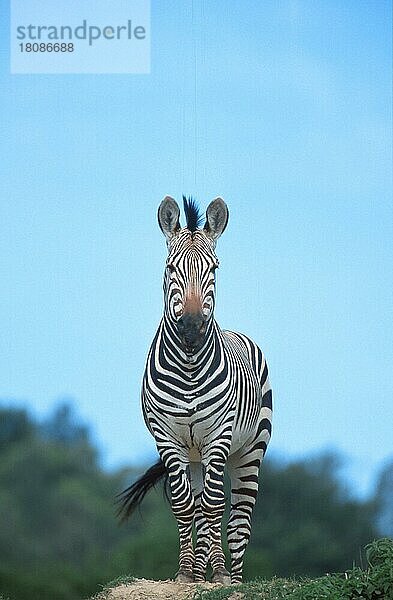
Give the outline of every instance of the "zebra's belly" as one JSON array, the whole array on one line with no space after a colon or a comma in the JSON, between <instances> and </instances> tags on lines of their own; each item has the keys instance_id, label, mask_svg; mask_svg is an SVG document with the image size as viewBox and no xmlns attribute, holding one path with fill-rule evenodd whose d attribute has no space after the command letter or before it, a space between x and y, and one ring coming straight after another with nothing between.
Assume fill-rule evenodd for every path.
<instances>
[{"instance_id":1,"label":"zebra's belly","mask_svg":"<svg viewBox=\"0 0 393 600\"><path fill-rule=\"evenodd\" d=\"M177 402L176 409L172 408L164 413L157 406L151 407L146 411L147 420L154 437L160 437L166 440L165 444L173 444L178 448L180 457L185 463L202 461L207 452L213 447L221 443L223 430L228 431L228 424L231 428L234 421L236 405L234 401L227 400L231 405L227 411L224 406L214 411L207 405L206 398L202 397L197 401L190 403Z\"/></svg>"},{"instance_id":2,"label":"zebra's belly","mask_svg":"<svg viewBox=\"0 0 393 600\"><path fill-rule=\"evenodd\" d=\"M228 419L228 414L225 419L217 420L214 414L208 417L202 416L197 410L192 414L181 416L179 415L174 418L171 425L172 429L183 446L190 453L190 460L199 460L204 453L204 450L209 447L213 443L221 438L221 433L227 426L229 420L233 420L233 416Z\"/></svg>"},{"instance_id":3,"label":"zebra's belly","mask_svg":"<svg viewBox=\"0 0 393 600\"><path fill-rule=\"evenodd\" d=\"M236 427L236 422L232 434L232 438L230 450L230 454L233 454L241 448L248 445L248 444L255 435L255 426L251 428L246 428L248 429Z\"/></svg>"},{"instance_id":4,"label":"zebra's belly","mask_svg":"<svg viewBox=\"0 0 393 600\"><path fill-rule=\"evenodd\" d=\"M251 431L245 430L234 429L232 436L232 440L230 450L230 455L231 455L238 451L240 448L247 447L255 436L255 430Z\"/></svg>"},{"instance_id":5,"label":"zebra's belly","mask_svg":"<svg viewBox=\"0 0 393 600\"><path fill-rule=\"evenodd\" d=\"M206 420L200 420L199 415L191 417L187 416L181 417L178 416L172 423L172 429L176 434L176 438L183 448L184 452L184 459L193 462L203 462L203 457L207 449L216 441L220 441L220 430L224 429L227 421L220 424L216 423L211 428ZM249 428L239 428L236 424L235 418L234 421L230 451L231 455L241 448L247 446L255 436L256 424Z\"/></svg>"},{"instance_id":6,"label":"zebra's belly","mask_svg":"<svg viewBox=\"0 0 393 600\"><path fill-rule=\"evenodd\" d=\"M234 420L230 453L233 454L241 448L249 445L255 437L260 421L266 416L268 416L265 408L261 407L260 398L257 394L253 394L251 389L247 403L244 402L244 398L239 398L237 406L236 416ZM271 415L271 411L267 411Z\"/></svg>"}]
</instances>

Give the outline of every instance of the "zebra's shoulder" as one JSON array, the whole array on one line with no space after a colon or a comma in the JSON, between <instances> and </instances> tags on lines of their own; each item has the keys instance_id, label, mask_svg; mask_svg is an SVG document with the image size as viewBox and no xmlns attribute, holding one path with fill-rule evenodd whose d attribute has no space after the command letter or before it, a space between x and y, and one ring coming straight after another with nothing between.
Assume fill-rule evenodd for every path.
<instances>
[{"instance_id":1,"label":"zebra's shoulder","mask_svg":"<svg viewBox=\"0 0 393 600\"><path fill-rule=\"evenodd\" d=\"M257 348L262 354L262 352L257 344L247 336L245 334L228 330L222 330L224 337L229 340L238 345L248 353L251 349L254 353Z\"/></svg>"},{"instance_id":2,"label":"zebra's shoulder","mask_svg":"<svg viewBox=\"0 0 393 600\"><path fill-rule=\"evenodd\" d=\"M267 369L266 362L263 352L257 344L247 336L241 333L228 330L224 330L222 331L225 341L243 354L251 364L259 379L261 378L263 371Z\"/></svg>"}]
</instances>

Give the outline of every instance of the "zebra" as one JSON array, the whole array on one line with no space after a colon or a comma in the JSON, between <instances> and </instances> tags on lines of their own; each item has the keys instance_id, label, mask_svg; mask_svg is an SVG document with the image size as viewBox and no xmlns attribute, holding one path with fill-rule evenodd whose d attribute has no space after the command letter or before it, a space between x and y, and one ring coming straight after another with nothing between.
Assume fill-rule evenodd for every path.
<instances>
[{"instance_id":1,"label":"zebra","mask_svg":"<svg viewBox=\"0 0 393 600\"><path fill-rule=\"evenodd\" d=\"M177 521L180 546L178 571L175 578L181 582L204 582L208 563L212 566L212 581L226 584L242 582L243 558L251 534L251 518L257 495L259 468L271 436L272 396L266 360L260 348L245 335L221 329L214 318L216 270L220 264L215 252L216 242L226 228L229 212L226 204L219 196L208 205L204 227L196 200L183 198L186 226L182 228L179 221L180 209L173 197L165 196L158 209L158 221L167 243L168 253L164 275L164 313L148 354L141 390L142 411L147 428L154 437L160 458L156 464L120 495L120 517L127 518L154 484L163 477L167 479L173 513ZM231 483L230 515L227 526L227 537L231 560L230 575L226 568L221 536L221 524L225 506L223 477L226 467ZM195 550L193 546L193 528L195 528Z\"/></svg>"}]
</instances>

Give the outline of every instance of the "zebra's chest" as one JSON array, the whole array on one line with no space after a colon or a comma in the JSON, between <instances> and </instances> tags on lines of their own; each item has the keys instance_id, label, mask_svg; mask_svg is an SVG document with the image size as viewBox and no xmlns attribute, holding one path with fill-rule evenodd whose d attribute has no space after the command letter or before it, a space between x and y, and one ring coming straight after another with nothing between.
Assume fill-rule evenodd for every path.
<instances>
[{"instance_id":1,"label":"zebra's chest","mask_svg":"<svg viewBox=\"0 0 393 600\"><path fill-rule=\"evenodd\" d=\"M194 425L199 422L208 426L212 419L217 416L217 412L225 406L229 410L232 404L235 408L235 391L232 385L228 385L228 381L218 377L215 379L201 383L198 379L184 380L178 382L176 386L171 386L169 390L166 382L157 382L158 395L163 399L167 396L167 409L161 403L162 417L166 415L170 418L175 417L182 423L189 425Z\"/></svg>"},{"instance_id":2,"label":"zebra's chest","mask_svg":"<svg viewBox=\"0 0 393 600\"><path fill-rule=\"evenodd\" d=\"M233 386L227 372L223 372L215 375L192 373L186 373L181 377L163 377L159 375L152 377L145 377L142 396L142 402L147 420L154 430L154 424L189 448L196 446L201 447L219 430L229 422L234 420L236 405L236 400Z\"/></svg>"},{"instance_id":3,"label":"zebra's chest","mask_svg":"<svg viewBox=\"0 0 393 600\"><path fill-rule=\"evenodd\" d=\"M229 365L229 369L225 369L220 373L210 376L200 377L196 374L185 374L182 378L157 377L145 381L146 385L145 389L144 402L147 420L155 425L150 429L161 428L166 437L172 437L186 449L197 449L201 451L215 439L219 437L224 430L233 429L236 439L238 438L239 412L243 413L241 407L245 399L241 400L238 395L246 396L249 409L253 413L251 407L257 405L259 388L255 384L251 378L240 377L241 373L233 371ZM248 428L242 419L242 439Z\"/></svg>"}]
</instances>

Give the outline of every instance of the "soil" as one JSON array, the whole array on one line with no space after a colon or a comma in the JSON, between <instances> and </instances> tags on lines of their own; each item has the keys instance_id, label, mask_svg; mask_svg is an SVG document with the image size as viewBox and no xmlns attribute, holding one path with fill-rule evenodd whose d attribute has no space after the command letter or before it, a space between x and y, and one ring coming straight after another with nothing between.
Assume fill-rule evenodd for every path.
<instances>
[{"instance_id":1,"label":"soil","mask_svg":"<svg viewBox=\"0 0 393 600\"><path fill-rule=\"evenodd\" d=\"M161 581L155 581L143 579L139 579L129 583L120 585L105 591L94 597L94 600L192 600L196 591L201 588L210 590L221 586L219 584L207 583L180 583L169 580Z\"/></svg>"}]
</instances>

